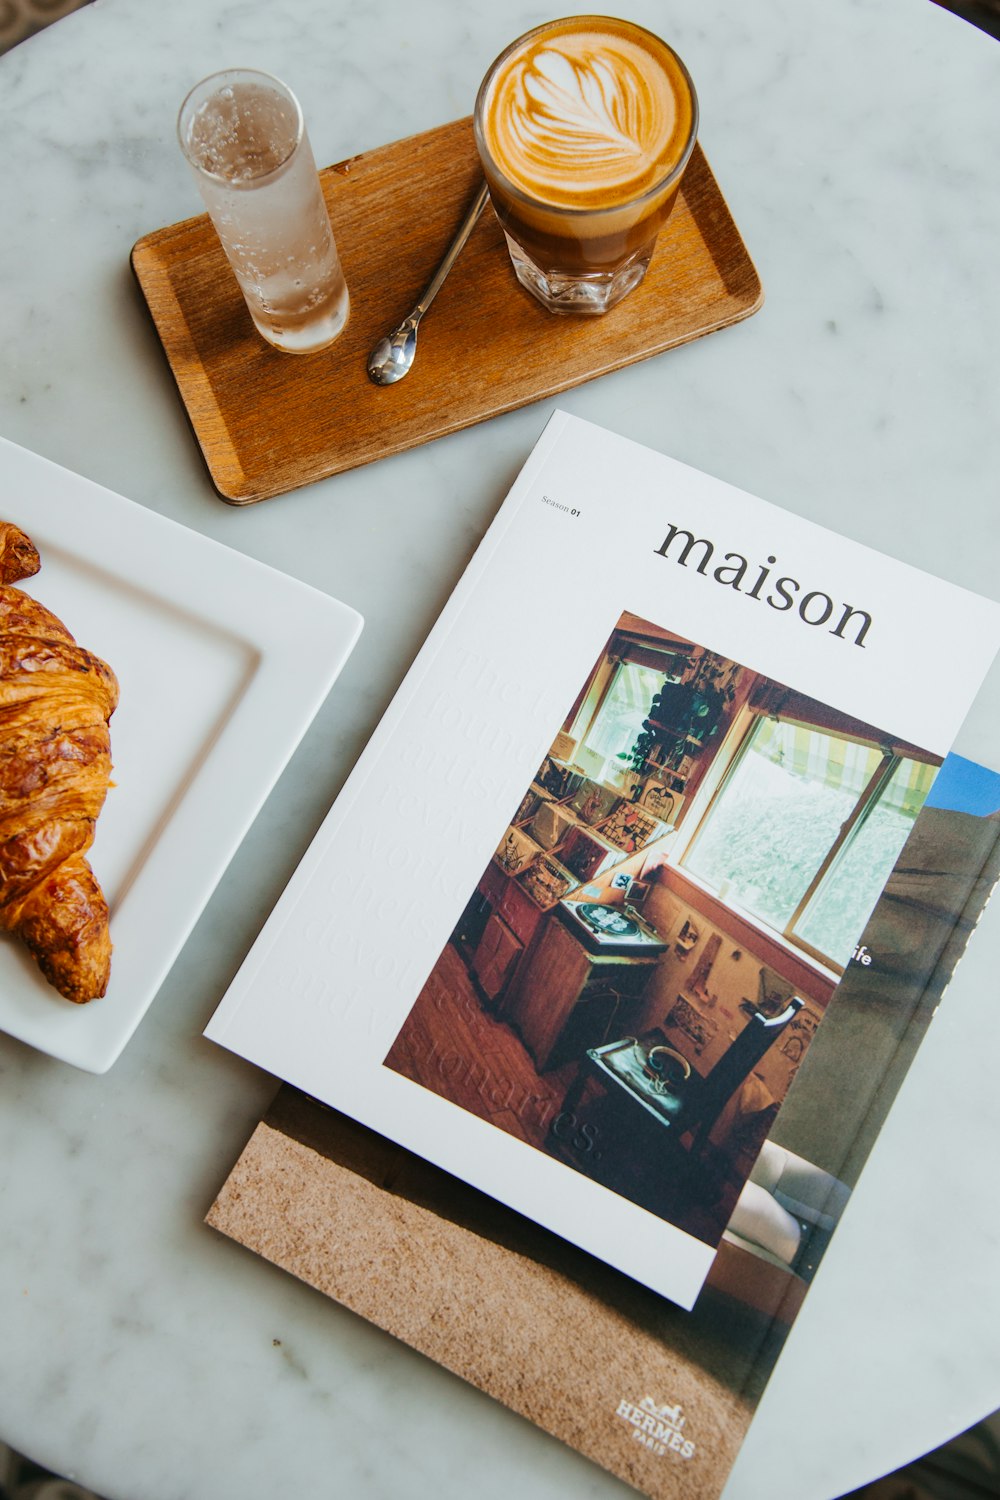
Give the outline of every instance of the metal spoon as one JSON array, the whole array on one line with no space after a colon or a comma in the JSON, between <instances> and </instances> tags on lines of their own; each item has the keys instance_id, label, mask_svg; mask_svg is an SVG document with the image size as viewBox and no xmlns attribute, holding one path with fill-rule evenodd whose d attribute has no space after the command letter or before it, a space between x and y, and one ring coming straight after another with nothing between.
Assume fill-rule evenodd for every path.
<instances>
[{"instance_id":1,"label":"metal spoon","mask_svg":"<svg viewBox=\"0 0 1000 1500\"><path fill-rule=\"evenodd\" d=\"M488 188L484 181L436 272L414 308L394 332L382 338L375 346L369 356L367 370L370 380L379 385L389 385L402 379L408 372L415 358L418 324L433 301L475 226L487 200Z\"/></svg>"}]
</instances>

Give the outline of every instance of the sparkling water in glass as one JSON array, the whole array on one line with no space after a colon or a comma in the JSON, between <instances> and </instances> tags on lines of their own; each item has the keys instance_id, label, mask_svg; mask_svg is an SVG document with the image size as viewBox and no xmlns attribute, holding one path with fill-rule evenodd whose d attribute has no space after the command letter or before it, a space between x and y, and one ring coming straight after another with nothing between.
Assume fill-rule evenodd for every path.
<instances>
[{"instance_id":1,"label":"sparkling water in glass","mask_svg":"<svg viewBox=\"0 0 1000 1500\"><path fill-rule=\"evenodd\" d=\"M310 353L330 345L344 328L350 311L348 293L300 106L290 89L262 71L236 69L214 74L200 82L186 97L177 119L180 143L259 333L271 344L286 352Z\"/></svg>"}]
</instances>

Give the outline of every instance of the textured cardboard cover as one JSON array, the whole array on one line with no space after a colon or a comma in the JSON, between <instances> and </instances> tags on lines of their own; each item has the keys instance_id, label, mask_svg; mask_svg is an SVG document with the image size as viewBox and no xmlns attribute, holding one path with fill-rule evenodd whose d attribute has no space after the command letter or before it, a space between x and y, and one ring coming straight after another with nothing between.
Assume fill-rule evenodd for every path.
<instances>
[{"instance_id":1,"label":"textured cardboard cover","mask_svg":"<svg viewBox=\"0 0 1000 1500\"><path fill-rule=\"evenodd\" d=\"M258 1126L208 1216L209 1223L461 1376L656 1500L718 1494L732 1466L798 1294L796 1278L754 1259L754 1290L769 1306L761 1313L731 1297L744 1253L727 1244L694 1312L687 1312L369 1130L285 1086L265 1120ZM669 1446L669 1424L640 1409L645 1397L653 1407L680 1407L677 1443L693 1443L691 1456Z\"/></svg>"}]
</instances>

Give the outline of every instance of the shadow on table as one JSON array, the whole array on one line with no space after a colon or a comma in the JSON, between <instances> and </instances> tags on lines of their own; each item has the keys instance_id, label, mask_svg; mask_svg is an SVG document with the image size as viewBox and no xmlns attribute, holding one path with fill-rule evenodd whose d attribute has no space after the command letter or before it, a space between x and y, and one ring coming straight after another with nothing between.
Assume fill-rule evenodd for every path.
<instances>
[{"instance_id":1,"label":"shadow on table","mask_svg":"<svg viewBox=\"0 0 1000 1500\"><path fill-rule=\"evenodd\" d=\"M895 1473L857 1490L842 1500L994 1500L1000 1492L1000 1413L996 1413L956 1439Z\"/></svg>"},{"instance_id":2,"label":"shadow on table","mask_svg":"<svg viewBox=\"0 0 1000 1500\"><path fill-rule=\"evenodd\" d=\"M935 0L944 8L948 9L965 20L993 36L1000 38L1000 0L946 0Z\"/></svg>"},{"instance_id":3,"label":"shadow on table","mask_svg":"<svg viewBox=\"0 0 1000 1500\"><path fill-rule=\"evenodd\" d=\"M841 1500L995 1500L1000 1491L1000 1411L957 1438L897 1472L854 1491ZM6 1446L0 1438L0 1500L100 1500L99 1496L75 1483L59 1479Z\"/></svg>"},{"instance_id":4,"label":"shadow on table","mask_svg":"<svg viewBox=\"0 0 1000 1500\"><path fill-rule=\"evenodd\" d=\"M6 0L0 6L0 54L9 51L12 47L86 4L90 0Z\"/></svg>"}]
</instances>

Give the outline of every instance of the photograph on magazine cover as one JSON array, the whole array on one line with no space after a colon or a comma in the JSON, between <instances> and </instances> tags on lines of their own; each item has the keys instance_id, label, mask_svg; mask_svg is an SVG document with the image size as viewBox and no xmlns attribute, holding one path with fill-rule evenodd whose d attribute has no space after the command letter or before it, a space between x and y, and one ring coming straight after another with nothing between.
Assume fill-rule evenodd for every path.
<instances>
[{"instance_id":1,"label":"photograph on magazine cover","mask_svg":"<svg viewBox=\"0 0 1000 1500\"><path fill-rule=\"evenodd\" d=\"M385 1066L711 1246L717 1246L843 973L874 963L861 934L934 781L942 757L893 736L891 725L867 724L657 624L623 613L561 724L554 704L552 747L498 834L496 850L384 1060Z\"/></svg>"}]
</instances>

